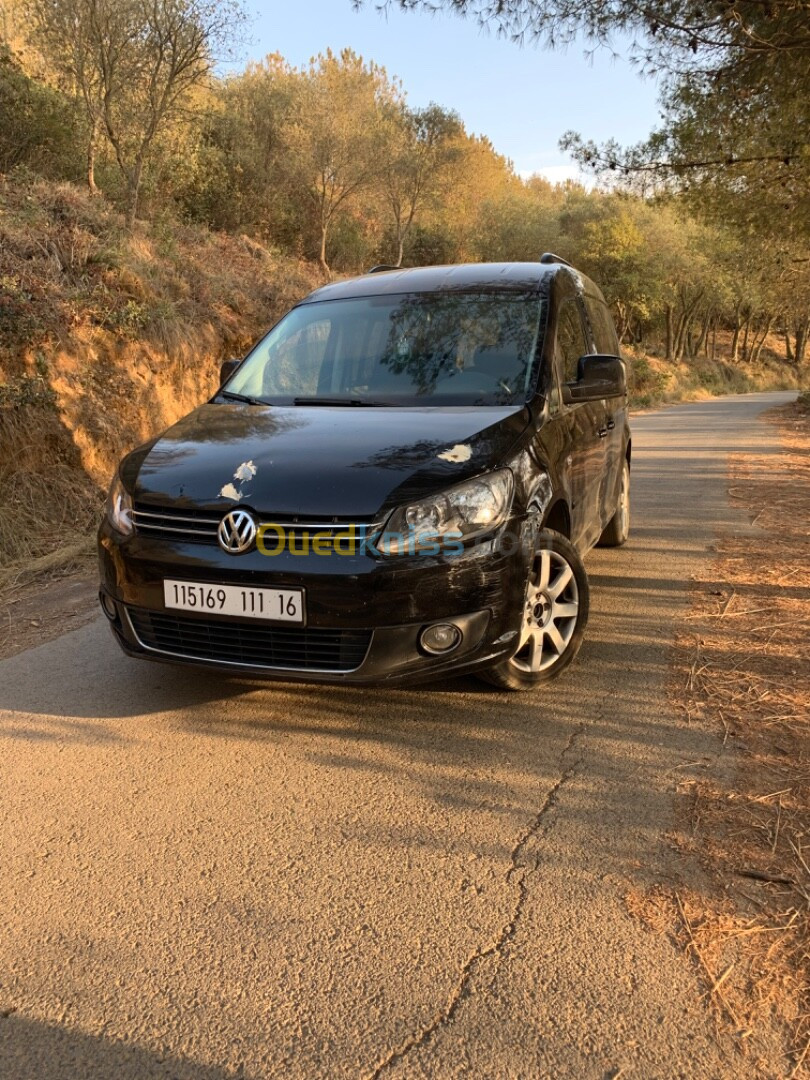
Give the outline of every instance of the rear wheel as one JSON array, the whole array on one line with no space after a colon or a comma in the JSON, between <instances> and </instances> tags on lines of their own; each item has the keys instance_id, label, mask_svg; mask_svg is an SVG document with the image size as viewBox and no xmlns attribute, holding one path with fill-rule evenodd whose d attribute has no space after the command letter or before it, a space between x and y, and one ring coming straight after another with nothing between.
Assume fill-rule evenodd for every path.
<instances>
[{"instance_id":1,"label":"rear wheel","mask_svg":"<svg viewBox=\"0 0 810 1080\"><path fill-rule=\"evenodd\" d=\"M630 528L630 471L629 464L625 458L623 463L621 485L617 507L614 515L605 527L598 542L598 546L605 547L616 547L621 546L628 540Z\"/></svg>"},{"instance_id":2,"label":"rear wheel","mask_svg":"<svg viewBox=\"0 0 810 1080\"><path fill-rule=\"evenodd\" d=\"M580 557L573 545L559 533L549 530L540 533L538 546L528 575L517 648L511 658L478 673L480 678L504 690L526 690L557 677L574 659L581 644L589 609L589 589L587 577Z\"/></svg>"}]
</instances>

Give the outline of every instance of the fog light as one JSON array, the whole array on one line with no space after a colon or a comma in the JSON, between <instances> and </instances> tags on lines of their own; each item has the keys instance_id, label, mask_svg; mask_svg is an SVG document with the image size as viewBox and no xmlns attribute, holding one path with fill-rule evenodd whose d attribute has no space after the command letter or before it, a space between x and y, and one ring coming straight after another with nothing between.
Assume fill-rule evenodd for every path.
<instances>
[{"instance_id":1,"label":"fog light","mask_svg":"<svg viewBox=\"0 0 810 1080\"><path fill-rule=\"evenodd\" d=\"M462 639L462 633L455 625L440 623L426 628L420 633L419 642L422 648L427 652L435 655L447 653L458 647Z\"/></svg>"},{"instance_id":2,"label":"fog light","mask_svg":"<svg viewBox=\"0 0 810 1080\"><path fill-rule=\"evenodd\" d=\"M105 615L110 621L115 622L118 616L116 607L112 599L105 593L102 592L99 595L101 606Z\"/></svg>"}]
</instances>

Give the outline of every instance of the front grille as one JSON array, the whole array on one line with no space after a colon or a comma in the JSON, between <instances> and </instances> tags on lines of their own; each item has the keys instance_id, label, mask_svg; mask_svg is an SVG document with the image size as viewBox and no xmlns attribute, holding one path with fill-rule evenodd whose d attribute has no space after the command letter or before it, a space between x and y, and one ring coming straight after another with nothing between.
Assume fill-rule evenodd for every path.
<instances>
[{"instance_id":1,"label":"front grille","mask_svg":"<svg viewBox=\"0 0 810 1080\"><path fill-rule=\"evenodd\" d=\"M334 544L342 554L353 553L360 549L368 536L373 535L379 528L379 524L334 518L328 521L298 517L283 517L258 513L254 515L259 525L276 525L265 533L265 546L273 553L287 548L297 554L305 554L312 550L312 540L317 534L321 541L321 550ZM219 524L226 511L217 516L215 512L155 507L136 503L132 516L137 531L145 536L176 542L216 545Z\"/></svg>"},{"instance_id":2,"label":"front grille","mask_svg":"<svg viewBox=\"0 0 810 1080\"><path fill-rule=\"evenodd\" d=\"M147 536L179 542L217 544L217 532L222 515L217 516L210 512L203 512L191 509L160 508L136 504L131 515L137 532Z\"/></svg>"},{"instance_id":3,"label":"front grille","mask_svg":"<svg viewBox=\"0 0 810 1080\"><path fill-rule=\"evenodd\" d=\"M127 614L136 636L141 644L152 651L181 658L203 660L257 668L339 673L348 673L362 665L370 644L372 631L250 625L221 620L207 620L128 607Z\"/></svg>"}]
</instances>

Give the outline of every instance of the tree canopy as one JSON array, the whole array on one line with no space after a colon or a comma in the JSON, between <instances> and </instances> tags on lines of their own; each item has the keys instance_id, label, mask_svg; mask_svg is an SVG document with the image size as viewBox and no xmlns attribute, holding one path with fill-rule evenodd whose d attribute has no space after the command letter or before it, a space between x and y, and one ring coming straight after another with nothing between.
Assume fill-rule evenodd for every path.
<instances>
[{"instance_id":1,"label":"tree canopy","mask_svg":"<svg viewBox=\"0 0 810 1080\"><path fill-rule=\"evenodd\" d=\"M667 0L373 0L379 9L397 6L407 10L452 10L520 43L536 42L552 46L572 42L578 35L593 45L608 45L617 33L630 37L629 58L645 73L662 76L663 125L638 146L623 147L613 140L599 146L585 136L568 131L561 144L583 166L610 182L647 190L651 188L685 191L699 208L735 219L741 227L806 242L810 235L810 2L806 0L720 0L712 4ZM358 7L372 0L356 0Z\"/></svg>"},{"instance_id":2,"label":"tree canopy","mask_svg":"<svg viewBox=\"0 0 810 1080\"><path fill-rule=\"evenodd\" d=\"M598 281L610 303L623 344L676 361L699 355L754 363L779 333L786 362L802 364L810 330L810 280L806 236L810 215L807 207L803 27L795 24L796 47L773 32L764 44L744 34L737 52L704 34L694 50L677 46L691 11L674 5L660 32L673 44L668 87L669 125L640 148L596 147L571 134L566 144L607 179L592 191L573 183L555 187L540 176L522 178L485 136L471 134L453 110L437 103L414 110L401 84L378 65L348 50L320 55L298 68L276 54L225 75L212 62L238 25L231 0L20 0L30 12L27 48L0 53L0 169L28 184L32 174L94 185L125 211L130 230L145 216L161 223L167 247L184 220L241 236L267 258L311 260L326 277L383 263L401 265L490 260L536 260L544 250L557 251ZM630 19L655 44L659 31L644 21L654 8L586 2L584 6L506 1L452 4L467 16L496 20L501 32L519 36L584 28L596 38ZM66 234L60 265L72 265L76 238ZM724 58L726 75L717 83L707 64ZM773 91L776 72L785 73L787 101ZM737 88L718 103L717 86Z\"/></svg>"},{"instance_id":3,"label":"tree canopy","mask_svg":"<svg viewBox=\"0 0 810 1080\"><path fill-rule=\"evenodd\" d=\"M136 216L143 173L157 134L192 89L204 81L212 69L218 45L225 45L236 31L242 12L235 0L26 0L33 43L84 105L88 120L88 181L92 190L95 186L94 168L97 136L101 129L112 148L127 185L130 219Z\"/></svg>"}]
</instances>

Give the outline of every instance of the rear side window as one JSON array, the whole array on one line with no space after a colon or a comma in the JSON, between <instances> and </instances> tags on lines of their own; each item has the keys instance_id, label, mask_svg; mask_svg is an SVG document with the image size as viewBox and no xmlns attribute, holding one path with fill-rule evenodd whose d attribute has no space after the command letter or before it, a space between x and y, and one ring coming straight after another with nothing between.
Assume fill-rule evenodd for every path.
<instances>
[{"instance_id":1,"label":"rear side window","mask_svg":"<svg viewBox=\"0 0 810 1080\"><path fill-rule=\"evenodd\" d=\"M602 301L589 296L585 301L597 351L602 354L611 355L619 355L620 348L612 318L606 304Z\"/></svg>"},{"instance_id":2,"label":"rear side window","mask_svg":"<svg viewBox=\"0 0 810 1080\"><path fill-rule=\"evenodd\" d=\"M581 357L591 352L586 340L579 308L575 300L571 298L562 301L559 309L556 342L558 356L561 362L564 382L575 382L577 378L578 361Z\"/></svg>"}]
</instances>

